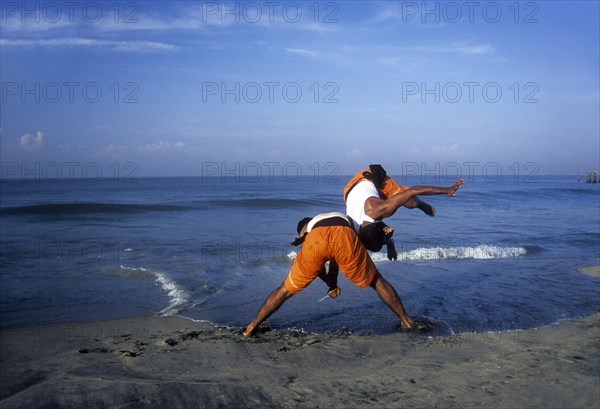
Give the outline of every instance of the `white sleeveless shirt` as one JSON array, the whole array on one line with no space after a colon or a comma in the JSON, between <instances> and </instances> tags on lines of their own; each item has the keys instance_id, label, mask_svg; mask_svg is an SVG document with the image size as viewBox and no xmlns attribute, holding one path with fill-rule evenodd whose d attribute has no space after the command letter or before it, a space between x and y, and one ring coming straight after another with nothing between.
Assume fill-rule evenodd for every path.
<instances>
[{"instance_id":1,"label":"white sleeveless shirt","mask_svg":"<svg viewBox=\"0 0 600 409\"><path fill-rule=\"evenodd\" d=\"M363 180L356 185L349 193L346 200L346 213L352 218L355 223L355 230L358 231L356 224L359 226L364 222L374 222L374 219L365 214L365 203L368 198L373 197L380 198L379 192L371 181L367 180Z\"/></svg>"}]
</instances>

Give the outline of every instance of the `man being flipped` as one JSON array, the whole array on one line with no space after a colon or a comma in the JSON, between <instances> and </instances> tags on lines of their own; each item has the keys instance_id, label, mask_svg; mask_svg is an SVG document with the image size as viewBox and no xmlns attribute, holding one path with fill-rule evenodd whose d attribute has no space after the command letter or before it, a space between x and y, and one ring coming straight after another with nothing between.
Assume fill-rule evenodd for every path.
<instances>
[{"instance_id":1,"label":"man being flipped","mask_svg":"<svg viewBox=\"0 0 600 409\"><path fill-rule=\"evenodd\" d=\"M346 205L346 213L353 220L355 229L366 248L371 251L379 251L386 243L389 259L397 259L397 254L392 240L393 230L382 222L383 218L391 217L401 206L411 209L418 208L430 216L434 216L436 209L421 200L417 195L433 195L446 194L451 197L455 196L456 192L465 181L459 178L453 186L447 187L423 186L417 186L410 188L400 185L386 174L386 172L381 165L376 164L357 173L344 188L344 198Z\"/></svg>"}]
</instances>

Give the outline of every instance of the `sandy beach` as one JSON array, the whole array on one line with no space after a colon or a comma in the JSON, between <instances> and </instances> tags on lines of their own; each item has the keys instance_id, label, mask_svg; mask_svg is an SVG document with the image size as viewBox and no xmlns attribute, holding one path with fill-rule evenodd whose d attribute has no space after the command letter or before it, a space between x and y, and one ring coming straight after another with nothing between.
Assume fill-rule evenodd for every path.
<instances>
[{"instance_id":1,"label":"sandy beach","mask_svg":"<svg viewBox=\"0 0 600 409\"><path fill-rule=\"evenodd\" d=\"M418 334L399 333L385 336L360 336L349 334L310 334L285 330L269 330L247 339L240 336L240 329L218 328L204 322L195 322L179 317L151 317L1 330L1 408L137 408L141 407L186 408L483 408L595 408L600 405L600 313L588 317L560 323L546 328L482 334L464 333L456 336L431 338Z\"/></svg>"}]
</instances>

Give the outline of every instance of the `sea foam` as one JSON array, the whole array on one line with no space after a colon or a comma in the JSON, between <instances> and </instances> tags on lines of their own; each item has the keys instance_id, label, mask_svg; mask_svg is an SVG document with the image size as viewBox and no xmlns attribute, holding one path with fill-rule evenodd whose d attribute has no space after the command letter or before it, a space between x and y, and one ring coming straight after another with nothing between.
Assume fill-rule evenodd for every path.
<instances>
[{"instance_id":1,"label":"sea foam","mask_svg":"<svg viewBox=\"0 0 600 409\"><path fill-rule=\"evenodd\" d=\"M404 252L398 252L398 261L432 261L444 259L453 259L455 260L464 259L487 260L509 258L516 258L527 254L527 249L523 247L503 247L492 245L482 244L475 246L443 247L423 247ZM372 260L376 263L389 261L386 252L378 252L370 253ZM292 250L287 256L289 260L294 260L298 254Z\"/></svg>"},{"instance_id":2,"label":"sea foam","mask_svg":"<svg viewBox=\"0 0 600 409\"><path fill-rule=\"evenodd\" d=\"M155 277L157 283L160 284L162 290L165 291L170 299L167 307L158 312L158 315L165 316L171 316L179 314L182 308L189 304L190 305L189 294L167 274L163 272L153 271L153 270L141 267L137 268L128 267L121 265L121 270Z\"/></svg>"},{"instance_id":3,"label":"sea foam","mask_svg":"<svg viewBox=\"0 0 600 409\"><path fill-rule=\"evenodd\" d=\"M470 259L479 260L488 260L508 258L516 258L527 254L527 250L523 247L503 247L492 245L483 244L475 246L443 247L423 247L404 252L398 252L398 261L431 261L447 259L452 260ZM386 253L381 252L371 254L372 259L376 262L388 261Z\"/></svg>"}]
</instances>

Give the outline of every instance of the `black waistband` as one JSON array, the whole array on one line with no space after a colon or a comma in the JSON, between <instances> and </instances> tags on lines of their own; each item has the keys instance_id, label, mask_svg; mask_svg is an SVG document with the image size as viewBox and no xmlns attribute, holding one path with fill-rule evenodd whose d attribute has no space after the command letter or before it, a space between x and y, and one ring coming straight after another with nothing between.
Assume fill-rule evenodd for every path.
<instances>
[{"instance_id":1,"label":"black waistband","mask_svg":"<svg viewBox=\"0 0 600 409\"><path fill-rule=\"evenodd\" d=\"M318 221L312 228L312 229L320 227L333 226L348 227L353 228L353 224L352 219L348 216L347 218L339 216L334 216ZM304 236L296 238L290 245L297 246L303 243L308 233L305 233Z\"/></svg>"},{"instance_id":2,"label":"black waistband","mask_svg":"<svg viewBox=\"0 0 600 409\"><path fill-rule=\"evenodd\" d=\"M352 227L352 225L349 219L344 217L336 216L334 216L321 220L314 224L313 229L318 227L333 226Z\"/></svg>"}]
</instances>

